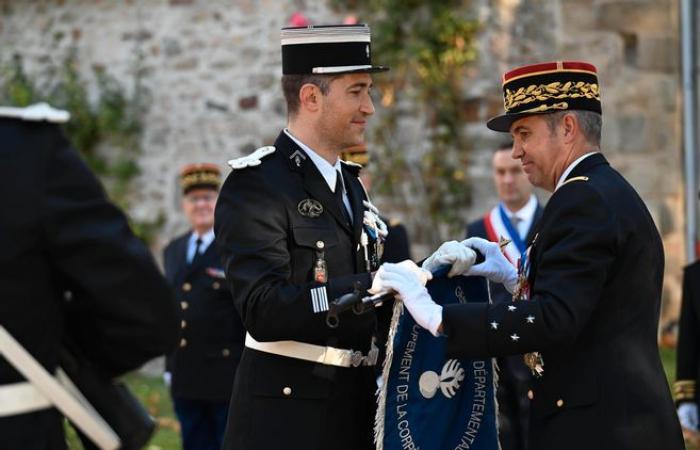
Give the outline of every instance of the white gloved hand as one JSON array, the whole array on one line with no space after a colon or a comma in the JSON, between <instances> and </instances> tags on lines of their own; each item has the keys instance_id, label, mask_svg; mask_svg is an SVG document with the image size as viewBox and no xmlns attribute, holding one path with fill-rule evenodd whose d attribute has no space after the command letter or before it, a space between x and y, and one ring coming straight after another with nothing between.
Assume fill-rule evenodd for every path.
<instances>
[{"instance_id":1,"label":"white gloved hand","mask_svg":"<svg viewBox=\"0 0 700 450\"><path fill-rule=\"evenodd\" d=\"M423 269L415 264L412 260L405 260L393 265L400 266L410 271L416 275L423 286L425 286L427 282L432 279L432 273ZM381 294L391 291L393 289L383 286L383 277L381 276L384 272L385 262L379 269L375 275L371 286L368 290L369 293L374 295Z\"/></svg>"},{"instance_id":2,"label":"white gloved hand","mask_svg":"<svg viewBox=\"0 0 700 450\"><path fill-rule=\"evenodd\" d=\"M480 238L473 237L462 241L463 245L470 247L480 252L484 256L485 261L479 264L472 266L466 273L466 275L475 276L481 276L486 278L493 282L502 283L509 292L513 293L517 284L518 274L515 268L502 253L499 244Z\"/></svg>"},{"instance_id":3,"label":"white gloved hand","mask_svg":"<svg viewBox=\"0 0 700 450\"><path fill-rule=\"evenodd\" d=\"M677 412L678 414L679 420L683 428L689 429L693 431L698 431L698 407L696 403L688 402L684 402L678 406Z\"/></svg>"},{"instance_id":4,"label":"white gloved hand","mask_svg":"<svg viewBox=\"0 0 700 450\"><path fill-rule=\"evenodd\" d=\"M163 374L163 380L166 386L166 387L170 388L171 384L172 376L170 372L166 371Z\"/></svg>"},{"instance_id":5,"label":"white gloved hand","mask_svg":"<svg viewBox=\"0 0 700 450\"><path fill-rule=\"evenodd\" d=\"M442 306L438 305L433 301L418 274L410 269L397 264L385 263L380 269L375 278L380 278L382 286L397 292L411 315L418 324L429 331L435 336L439 335L438 330L442 322Z\"/></svg>"},{"instance_id":6,"label":"white gloved hand","mask_svg":"<svg viewBox=\"0 0 700 450\"><path fill-rule=\"evenodd\" d=\"M470 248L457 241L449 241L444 243L429 257L422 263L422 269L432 272L442 265L452 265L448 275L450 278L457 275L463 275L473 265L476 260L476 253Z\"/></svg>"}]
</instances>

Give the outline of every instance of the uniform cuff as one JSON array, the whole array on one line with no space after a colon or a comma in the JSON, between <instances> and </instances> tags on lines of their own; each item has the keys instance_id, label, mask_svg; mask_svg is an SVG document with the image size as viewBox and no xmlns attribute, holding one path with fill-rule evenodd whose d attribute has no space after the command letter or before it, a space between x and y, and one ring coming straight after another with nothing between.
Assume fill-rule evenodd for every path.
<instances>
[{"instance_id":1,"label":"uniform cuff","mask_svg":"<svg viewBox=\"0 0 700 450\"><path fill-rule=\"evenodd\" d=\"M370 288L372 282L370 273L362 273L360 274L356 274L331 278L327 284L328 296L329 303L341 296L353 292L356 284L359 284L360 291L363 292Z\"/></svg>"},{"instance_id":2,"label":"uniform cuff","mask_svg":"<svg viewBox=\"0 0 700 450\"><path fill-rule=\"evenodd\" d=\"M679 380L674 383L673 387L673 391L674 397L675 402L679 404L683 402L695 402L696 381L692 380Z\"/></svg>"},{"instance_id":3,"label":"uniform cuff","mask_svg":"<svg viewBox=\"0 0 700 450\"><path fill-rule=\"evenodd\" d=\"M443 332L447 337L447 354L449 358L480 357L489 357L488 350L486 327L489 303L476 303L474 304L452 304L443 306Z\"/></svg>"}]
</instances>

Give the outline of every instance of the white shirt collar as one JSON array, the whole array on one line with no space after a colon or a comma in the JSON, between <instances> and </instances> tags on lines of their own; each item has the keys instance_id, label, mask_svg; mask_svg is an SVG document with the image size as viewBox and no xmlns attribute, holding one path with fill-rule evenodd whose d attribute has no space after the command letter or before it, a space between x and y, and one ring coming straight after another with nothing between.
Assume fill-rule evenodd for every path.
<instances>
[{"instance_id":1,"label":"white shirt collar","mask_svg":"<svg viewBox=\"0 0 700 450\"><path fill-rule=\"evenodd\" d=\"M581 156L569 165L565 170L560 177L556 186L555 191L562 185L569 175L578 164L586 158L600 152L595 151L591 152L585 154Z\"/></svg>"},{"instance_id":2,"label":"white shirt collar","mask_svg":"<svg viewBox=\"0 0 700 450\"><path fill-rule=\"evenodd\" d=\"M319 155L309 147L292 135L286 127L284 131L287 136L300 146L304 152L308 155L327 183L331 191L335 192L337 174L341 169L341 163L339 158L337 158L335 164L331 165L328 161ZM340 181L344 184L344 179Z\"/></svg>"},{"instance_id":3,"label":"white shirt collar","mask_svg":"<svg viewBox=\"0 0 700 450\"><path fill-rule=\"evenodd\" d=\"M213 228L212 228L201 236L197 235L197 233L193 231L190 236L189 241L190 246L193 246L195 247L197 238L201 238L202 242L200 246L200 253L203 253L213 241L215 237ZM193 252L195 248L193 247Z\"/></svg>"},{"instance_id":4,"label":"white shirt collar","mask_svg":"<svg viewBox=\"0 0 700 450\"><path fill-rule=\"evenodd\" d=\"M531 221L537 207L537 199L534 194L531 194L530 198L526 204L522 208L514 212L510 211L504 204L504 210L509 218L516 216L521 219L521 221L527 222Z\"/></svg>"}]
</instances>

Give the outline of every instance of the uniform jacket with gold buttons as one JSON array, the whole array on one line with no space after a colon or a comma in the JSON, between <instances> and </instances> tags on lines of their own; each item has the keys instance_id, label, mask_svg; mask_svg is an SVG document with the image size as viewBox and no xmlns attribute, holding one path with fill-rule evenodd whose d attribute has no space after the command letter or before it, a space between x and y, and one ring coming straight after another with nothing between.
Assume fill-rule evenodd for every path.
<instances>
[{"instance_id":1,"label":"uniform jacket with gold buttons","mask_svg":"<svg viewBox=\"0 0 700 450\"><path fill-rule=\"evenodd\" d=\"M188 239L192 233L187 233L172 241L164 250L164 263L166 277L175 290L179 313L180 333L177 348L167 359L167 368L172 374L171 390L173 397L188 399L219 401L229 401L234 378L242 350L245 332L224 277L219 251L213 241L193 264L188 264L186 258Z\"/></svg>"},{"instance_id":2,"label":"uniform jacket with gold buttons","mask_svg":"<svg viewBox=\"0 0 700 450\"><path fill-rule=\"evenodd\" d=\"M261 160L259 165L232 171L222 188L216 210L215 229L216 241L222 250L227 280L246 329L258 342L288 340L367 352L376 330L376 314L371 310L363 314L343 313L338 328L330 328L326 323L325 303L353 290L355 283L362 290L369 288L371 280L360 239L363 218L365 193L358 179L359 167L343 164L342 173L353 214L353 225L347 223L324 178L304 151L283 132L275 143L275 152ZM336 449L373 449L372 438L375 382L372 367L335 367L261 352L245 348L236 378L224 448L252 450L273 448ZM326 263L327 281L314 281L314 267L321 256ZM368 245L368 255L374 271L378 265L373 246ZM302 205L314 205L313 212Z\"/></svg>"},{"instance_id":3,"label":"uniform jacket with gold buttons","mask_svg":"<svg viewBox=\"0 0 700 450\"><path fill-rule=\"evenodd\" d=\"M531 300L484 305L478 304L445 307L443 315L451 355L482 357L541 352L544 362L544 375L534 381L531 409L530 448L540 450L558 449L579 450L679 450L683 448L682 436L658 352L657 339L664 261L662 242L651 216L635 190L612 168L600 153L585 158L567 177L567 182L554 192L542 215L532 244L529 277Z\"/></svg>"}]
</instances>

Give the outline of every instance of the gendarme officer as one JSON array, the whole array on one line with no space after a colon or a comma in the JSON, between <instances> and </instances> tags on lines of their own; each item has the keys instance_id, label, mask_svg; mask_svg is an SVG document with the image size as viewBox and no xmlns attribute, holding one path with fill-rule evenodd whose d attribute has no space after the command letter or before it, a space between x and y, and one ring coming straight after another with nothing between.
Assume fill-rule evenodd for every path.
<instances>
[{"instance_id":1,"label":"gendarme officer","mask_svg":"<svg viewBox=\"0 0 700 450\"><path fill-rule=\"evenodd\" d=\"M448 354L458 357L479 357L525 354L525 360L535 376L531 398L529 448L536 450L660 450L680 450L685 446L659 356L657 339L664 261L662 241L646 205L628 182L610 166L600 151L601 105L596 67L585 62L563 61L521 67L508 72L503 79L506 113L487 122L494 131L510 132L514 139L512 157L520 159L531 183L553 192L528 247L519 260L520 274L500 251L498 244L472 237L463 243L480 251L487 260L464 272L502 283L514 296L514 301L491 304L435 305L413 277L391 267L385 271L406 281L392 283L397 291L405 293L404 303L416 320L434 333L446 333Z\"/></svg>"},{"instance_id":2,"label":"gendarme officer","mask_svg":"<svg viewBox=\"0 0 700 450\"><path fill-rule=\"evenodd\" d=\"M176 291L179 308L180 334L177 348L167 359L167 369L171 377L171 391L175 411L180 422L184 450L221 449L234 377L242 349L245 332L227 286L219 252L213 242L214 209L220 184L220 169L214 164L188 164L182 169L180 179L183 194L182 207L192 229L171 242L164 250L164 261L166 277Z\"/></svg>"},{"instance_id":3,"label":"gendarme officer","mask_svg":"<svg viewBox=\"0 0 700 450\"><path fill-rule=\"evenodd\" d=\"M282 86L288 106L288 124L271 147L264 147L246 157L229 162L234 169L223 186L216 209L215 235L223 254L226 277L233 292L234 301L249 334L236 377L224 449L265 450L273 448L362 450L374 448L372 433L376 387L374 368L377 353L371 344L377 328L374 310L358 314L348 311L341 316L338 328L330 328L325 321L330 302L356 288L364 291L371 286L371 272L377 269L385 230L358 179L359 166L344 163L338 158L342 149L362 143L367 120L375 111L369 92L373 84L370 73L387 69L371 65L370 32L366 25L287 28L282 30Z\"/></svg>"}]
</instances>

